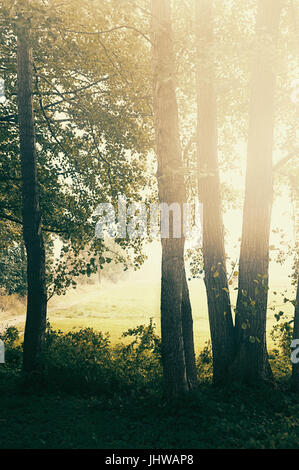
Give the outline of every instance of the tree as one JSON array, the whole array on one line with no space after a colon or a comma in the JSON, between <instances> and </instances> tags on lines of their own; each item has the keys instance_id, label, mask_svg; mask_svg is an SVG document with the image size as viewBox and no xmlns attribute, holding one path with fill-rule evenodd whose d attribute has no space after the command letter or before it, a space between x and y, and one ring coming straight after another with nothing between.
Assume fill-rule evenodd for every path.
<instances>
[{"instance_id":1,"label":"tree","mask_svg":"<svg viewBox=\"0 0 299 470\"><path fill-rule=\"evenodd\" d=\"M158 164L158 170L157 174L160 202L170 205L178 203L182 214L183 205L186 200L182 158L179 137L178 112L175 88L175 69L172 34L170 0L152 0L152 30L153 72L154 122L156 137L156 149ZM172 399L183 393L188 392L192 383L196 380L191 309L184 266L184 237L181 230L181 237L175 239L174 226L174 215L170 221L170 229L169 238L162 238L162 270L161 293L161 323L162 345L162 358L164 374L164 387L165 395L168 399Z\"/></svg>"},{"instance_id":2,"label":"tree","mask_svg":"<svg viewBox=\"0 0 299 470\"><path fill-rule=\"evenodd\" d=\"M87 2L79 2L77 11L68 1L62 5L54 0L46 4L38 0L24 3L7 0L3 2L3 14L6 20L1 26L1 48L5 58L3 69L7 98L0 121L1 149L5 156L0 165L0 180L1 202L0 207L1 235L4 222L6 234L10 230L9 242L3 244L13 247L23 229L28 261L28 311L25 335L24 370L35 368L42 345L46 314L45 255L44 241L50 245L59 237L62 244L62 257L51 265L49 294L62 293L73 281L74 276L96 271L95 255L100 256L106 249L103 241L95 240L93 212L99 202L115 201L119 192L136 201L147 177L144 171L146 153L151 144L146 121L147 98L139 95L132 77L139 76L132 58L128 59L128 50L124 47L122 58L113 59L122 39L120 32L105 41L95 27L111 21L116 9L109 14L112 2L105 3L106 14L102 20L102 10ZM142 264L141 241L119 240L119 246L124 249L133 248L134 265ZM136 33L127 39L128 44L134 43L138 60L145 56L136 45ZM92 240L88 259L79 255ZM131 101L129 95L133 90L139 98ZM68 270L66 257L75 260ZM19 128L20 130L21 166L19 159ZM29 32L26 18L30 18L31 26ZM109 259L101 256L102 265ZM16 35L19 39L17 49L15 43ZM92 28L91 37L86 26ZM18 66L16 67L16 51L18 55ZM21 200L21 185L23 189L23 200ZM19 87L15 89L16 76Z\"/></svg>"},{"instance_id":3,"label":"tree","mask_svg":"<svg viewBox=\"0 0 299 470\"><path fill-rule=\"evenodd\" d=\"M196 31L197 53L197 84L198 118L197 140L198 154L198 182L199 198L203 204L203 248L204 278L206 287L213 354L213 378L215 383L223 383L229 379L228 371L234 356L235 349L234 338L234 329L231 308L226 265L226 257L224 245L224 233L218 159L218 133L215 82L213 23L212 4L210 0L197 0L196 5Z\"/></svg>"},{"instance_id":4,"label":"tree","mask_svg":"<svg viewBox=\"0 0 299 470\"><path fill-rule=\"evenodd\" d=\"M274 120L274 103L275 75L271 62L273 54L269 54L269 47L264 47L270 39L273 51L275 51L278 34L278 28L283 1L259 0L258 7L256 30L257 39L253 70L251 96L245 199L243 214L243 225L239 269L239 278L238 295L236 311L236 322L237 358L234 373L247 383L269 379L271 374L267 356L266 337L266 324L268 289L269 240L273 193L272 170L272 155Z\"/></svg>"},{"instance_id":5,"label":"tree","mask_svg":"<svg viewBox=\"0 0 299 470\"><path fill-rule=\"evenodd\" d=\"M27 309L24 344L23 368L25 372L31 372L37 368L42 348L46 325L47 299L45 268L45 251L41 223L41 215L39 203L39 198L36 153L36 148L32 94L32 52L30 44L30 26L28 18L24 15L19 21L17 27L18 53L17 73L18 79L18 116L20 139L20 149L22 180L22 209L23 233L27 256L27 278L28 282Z\"/></svg>"},{"instance_id":6,"label":"tree","mask_svg":"<svg viewBox=\"0 0 299 470\"><path fill-rule=\"evenodd\" d=\"M293 338L296 342L297 341L299 340L299 284L298 267L297 270L297 286L296 301L295 305L294 322L294 327ZM292 388L294 392L298 392L299 390L299 363L293 363L292 368Z\"/></svg>"},{"instance_id":7,"label":"tree","mask_svg":"<svg viewBox=\"0 0 299 470\"><path fill-rule=\"evenodd\" d=\"M42 218L42 229L46 245L58 239L62 244L62 257L52 265L52 271L49 275L49 294L64 292L77 275L84 274L91 269L96 272L96 265L89 262L105 252L105 243L101 240L94 240L95 219L92 214L100 202L111 202L116 205L118 194L125 194L128 200L140 200L141 188L146 186L148 178L145 168L147 153L152 144L148 123L151 110L148 100L148 80L146 65L149 60L149 49L141 35L127 23L125 29L117 26L109 31L111 24L123 22L123 14L118 10L116 2L103 2L100 6L93 2L84 1L63 3L52 0L47 3L36 0L28 3L28 14L31 18L31 41L34 59L33 82L34 111L38 156L37 160ZM7 246L7 230L12 229L11 244L17 241L22 228L21 211L21 172L18 156L17 112L15 27L17 16L14 1L3 0L3 12L6 22L0 26L1 50L4 57L2 72L5 78L6 102L1 108L0 129L1 150L5 156L0 162L0 184L1 200L0 204L1 236L3 227ZM140 265L143 260L140 240L117 239L127 261ZM90 245L89 257L81 256L85 245ZM73 262L68 267L66 260L67 252ZM127 31L125 46L123 40ZM132 22L136 13L132 12ZM136 44L136 36L141 38Z\"/></svg>"},{"instance_id":8,"label":"tree","mask_svg":"<svg viewBox=\"0 0 299 470\"><path fill-rule=\"evenodd\" d=\"M297 289L295 305L294 322L294 329L293 338L294 342L299 340L299 284L298 265L297 267L297 272L296 270L297 280ZM299 390L299 363L293 363L292 370L292 388L294 392L298 392Z\"/></svg>"},{"instance_id":9,"label":"tree","mask_svg":"<svg viewBox=\"0 0 299 470\"><path fill-rule=\"evenodd\" d=\"M292 251L295 253L294 258L294 267L293 280L296 287L296 296L294 304L294 319L293 340L297 342L299 339L299 221L298 217L299 199L299 192L298 183L299 171L298 160L296 165L286 170L292 195L293 202L295 211L294 223L295 241L295 245ZM299 363L292 363L292 371L291 386L294 392L299 392ZM299 354L296 354L296 360ZM297 350L297 343L296 348Z\"/></svg>"}]
</instances>

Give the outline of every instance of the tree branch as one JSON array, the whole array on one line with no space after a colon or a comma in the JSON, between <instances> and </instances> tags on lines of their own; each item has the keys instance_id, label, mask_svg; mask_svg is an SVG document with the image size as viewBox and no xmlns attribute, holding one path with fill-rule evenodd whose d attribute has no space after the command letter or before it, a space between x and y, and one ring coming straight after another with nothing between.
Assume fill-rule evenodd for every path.
<instances>
[{"instance_id":1,"label":"tree branch","mask_svg":"<svg viewBox=\"0 0 299 470\"><path fill-rule=\"evenodd\" d=\"M22 226L23 224L23 222L21 220L7 214L0 213L0 222L2 219L2 221L6 220ZM60 234L66 233L68 232L64 230L60 230L48 227L42 227L42 230L45 232L49 233Z\"/></svg>"},{"instance_id":2,"label":"tree branch","mask_svg":"<svg viewBox=\"0 0 299 470\"><path fill-rule=\"evenodd\" d=\"M292 153L283 158L277 163L273 166L273 172L277 172L278 171L289 161L295 157L299 155L297 154L299 153L295 152L293 153Z\"/></svg>"},{"instance_id":3,"label":"tree branch","mask_svg":"<svg viewBox=\"0 0 299 470\"><path fill-rule=\"evenodd\" d=\"M140 35L147 41L152 45L152 42L149 37L144 34L143 32L132 26L126 25L122 25L109 29L110 30L96 31L95 32L89 31L84 31L66 30L67 33L70 33L84 35L92 35L99 36L97 35L107 34L118 30L125 29L133 30L134 31Z\"/></svg>"}]
</instances>

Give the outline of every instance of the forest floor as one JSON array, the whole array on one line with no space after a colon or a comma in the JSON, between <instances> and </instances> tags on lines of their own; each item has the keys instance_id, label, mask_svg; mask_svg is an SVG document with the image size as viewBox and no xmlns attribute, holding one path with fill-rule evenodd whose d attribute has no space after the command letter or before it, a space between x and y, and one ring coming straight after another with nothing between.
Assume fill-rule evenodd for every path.
<instances>
[{"instance_id":1,"label":"forest floor","mask_svg":"<svg viewBox=\"0 0 299 470\"><path fill-rule=\"evenodd\" d=\"M171 407L164 405L159 396L146 397L134 396L128 398L97 396L80 396L69 394L50 393L17 389L14 384L0 384L1 399L0 406L0 449L139 449L265 449L294 449L299 447L299 401L297 395L277 390L254 390L232 387L228 389L217 390L209 385L204 385L187 401L181 402Z\"/></svg>"}]
</instances>

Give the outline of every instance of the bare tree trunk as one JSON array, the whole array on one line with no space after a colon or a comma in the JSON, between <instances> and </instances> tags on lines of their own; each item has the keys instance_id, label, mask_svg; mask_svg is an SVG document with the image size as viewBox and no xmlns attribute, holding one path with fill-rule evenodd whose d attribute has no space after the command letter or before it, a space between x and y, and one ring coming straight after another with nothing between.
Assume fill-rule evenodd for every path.
<instances>
[{"instance_id":1,"label":"bare tree trunk","mask_svg":"<svg viewBox=\"0 0 299 470\"><path fill-rule=\"evenodd\" d=\"M275 74L273 70L273 57L277 40L282 4L282 0L259 0L256 31L257 37L257 44L253 68L247 166L246 187L243 217L243 225L239 272L239 285L236 316L237 358L235 372L243 382L250 383L271 378L271 373L268 361L266 342L266 324L268 293L269 241L272 206L273 183L272 178L272 155L274 120L274 104ZM269 39L274 50L269 52Z\"/></svg>"},{"instance_id":2,"label":"bare tree trunk","mask_svg":"<svg viewBox=\"0 0 299 470\"><path fill-rule=\"evenodd\" d=\"M295 309L294 320L294 328L293 339L298 341L299 339L299 277L298 275L297 286L296 305ZM296 363L293 363L292 372L292 390L295 392L299 392L299 363L295 364Z\"/></svg>"},{"instance_id":3,"label":"bare tree trunk","mask_svg":"<svg viewBox=\"0 0 299 470\"><path fill-rule=\"evenodd\" d=\"M182 321L183 335L184 347L186 366L187 377L189 389L192 389L196 387L198 381L197 378L197 371L195 357L194 340L192 311L185 269L184 267L183 276L183 281L182 304Z\"/></svg>"},{"instance_id":4,"label":"bare tree trunk","mask_svg":"<svg viewBox=\"0 0 299 470\"><path fill-rule=\"evenodd\" d=\"M215 87L215 73L212 59L214 46L212 4L211 0L197 0L196 5L197 70L198 127L197 131L198 149L198 168L199 198L203 204L203 252L205 279L213 355L213 375L214 383L225 383L229 378L228 371L233 358L235 349L234 332L228 284L226 265L226 257L224 243L224 232L222 214L217 146L218 142L217 121L217 111Z\"/></svg>"},{"instance_id":5,"label":"bare tree trunk","mask_svg":"<svg viewBox=\"0 0 299 470\"><path fill-rule=\"evenodd\" d=\"M178 203L183 214L183 204L186 200L181 149L179 137L178 112L175 88L174 61L170 7L170 0L152 0L152 29L153 51L153 87L157 158L158 162L158 171L157 176L160 202L169 204ZM183 392L187 392L196 379L195 359L193 341L193 329L190 303L184 265L184 247L185 241L182 232L180 238L174 238L174 222L172 217L170 223L170 238L162 238L162 265L161 310L162 356L164 374L164 388L166 397L170 399L176 397Z\"/></svg>"},{"instance_id":6,"label":"bare tree trunk","mask_svg":"<svg viewBox=\"0 0 299 470\"><path fill-rule=\"evenodd\" d=\"M18 111L20 142L20 150L22 174L22 201L23 233L27 256L27 275L28 283L27 314L25 331L24 346L23 368L26 373L38 368L46 324L46 317L47 299L45 279L45 252L41 227L41 217L39 205L35 135L32 95L32 53L30 45L29 27L25 20L18 25L17 33L18 45L18 62L17 66L18 86Z\"/></svg>"},{"instance_id":7,"label":"bare tree trunk","mask_svg":"<svg viewBox=\"0 0 299 470\"><path fill-rule=\"evenodd\" d=\"M25 250L25 246L23 241L21 241L20 244L20 248L21 268L20 266L21 272L21 276L22 284L27 287L27 273L26 268L27 260ZM24 291L24 296L26 295Z\"/></svg>"}]
</instances>

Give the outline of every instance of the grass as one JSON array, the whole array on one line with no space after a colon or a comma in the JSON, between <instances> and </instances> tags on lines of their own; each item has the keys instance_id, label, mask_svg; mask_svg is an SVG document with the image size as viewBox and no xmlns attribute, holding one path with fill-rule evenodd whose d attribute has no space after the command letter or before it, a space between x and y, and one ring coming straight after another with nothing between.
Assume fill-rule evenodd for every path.
<instances>
[{"instance_id":1,"label":"grass","mask_svg":"<svg viewBox=\"0 0 299 470\"><path fill-rule=\"evenodd\" d=\"M232 388L216 391L212 386L204 385L189 399L170 408L164 405L159 396L144 397L136 396L132 397L82 396L60 393L52 394L41 392L35 393L6 386L1 386L0 421L0 448L13 449L19 448L30 449L159 449L163 448L196 449L261 449L266 448L281 449L291 449L298 448L299 440L299 404L297 396L274 390L270 392L262 389L254 392L245 388Z\"/></svg>"},{"instance_id":2,"label":"grass","mask_svg":"<svg viewBox=\"0 0 299 470\"><path fill-rule=\"evenodd\" d=\"M159 332L160 322L160 285L159 281L138 282L129 280L115 284L106 282L101 285L90 285L80 286L75 290L69 291L66 296L56 297L50 300L48 307L48 318L53 326L64 331L89 327L99 331L109 332L112 342L117 343L121 336L122 332L129 328L133 328L138 324L146 323L153 317ZM206 341L210 338L205 289L202 281L192 281L189 285L193 311L195 344L196 351L200 352ZM7 298L5 302L5 308L1 315L0 330L12 324L17 325L20 329L24 329L25 313L25 305L13 296L11 306ZM274 313L269 310L268 321L268 332L270 332L275 323ZM282 307L287 311L291 311L292 307L287 304ZM273 345L270 336L268 335L269 346Z\"/></svg>"}]
</instances>

